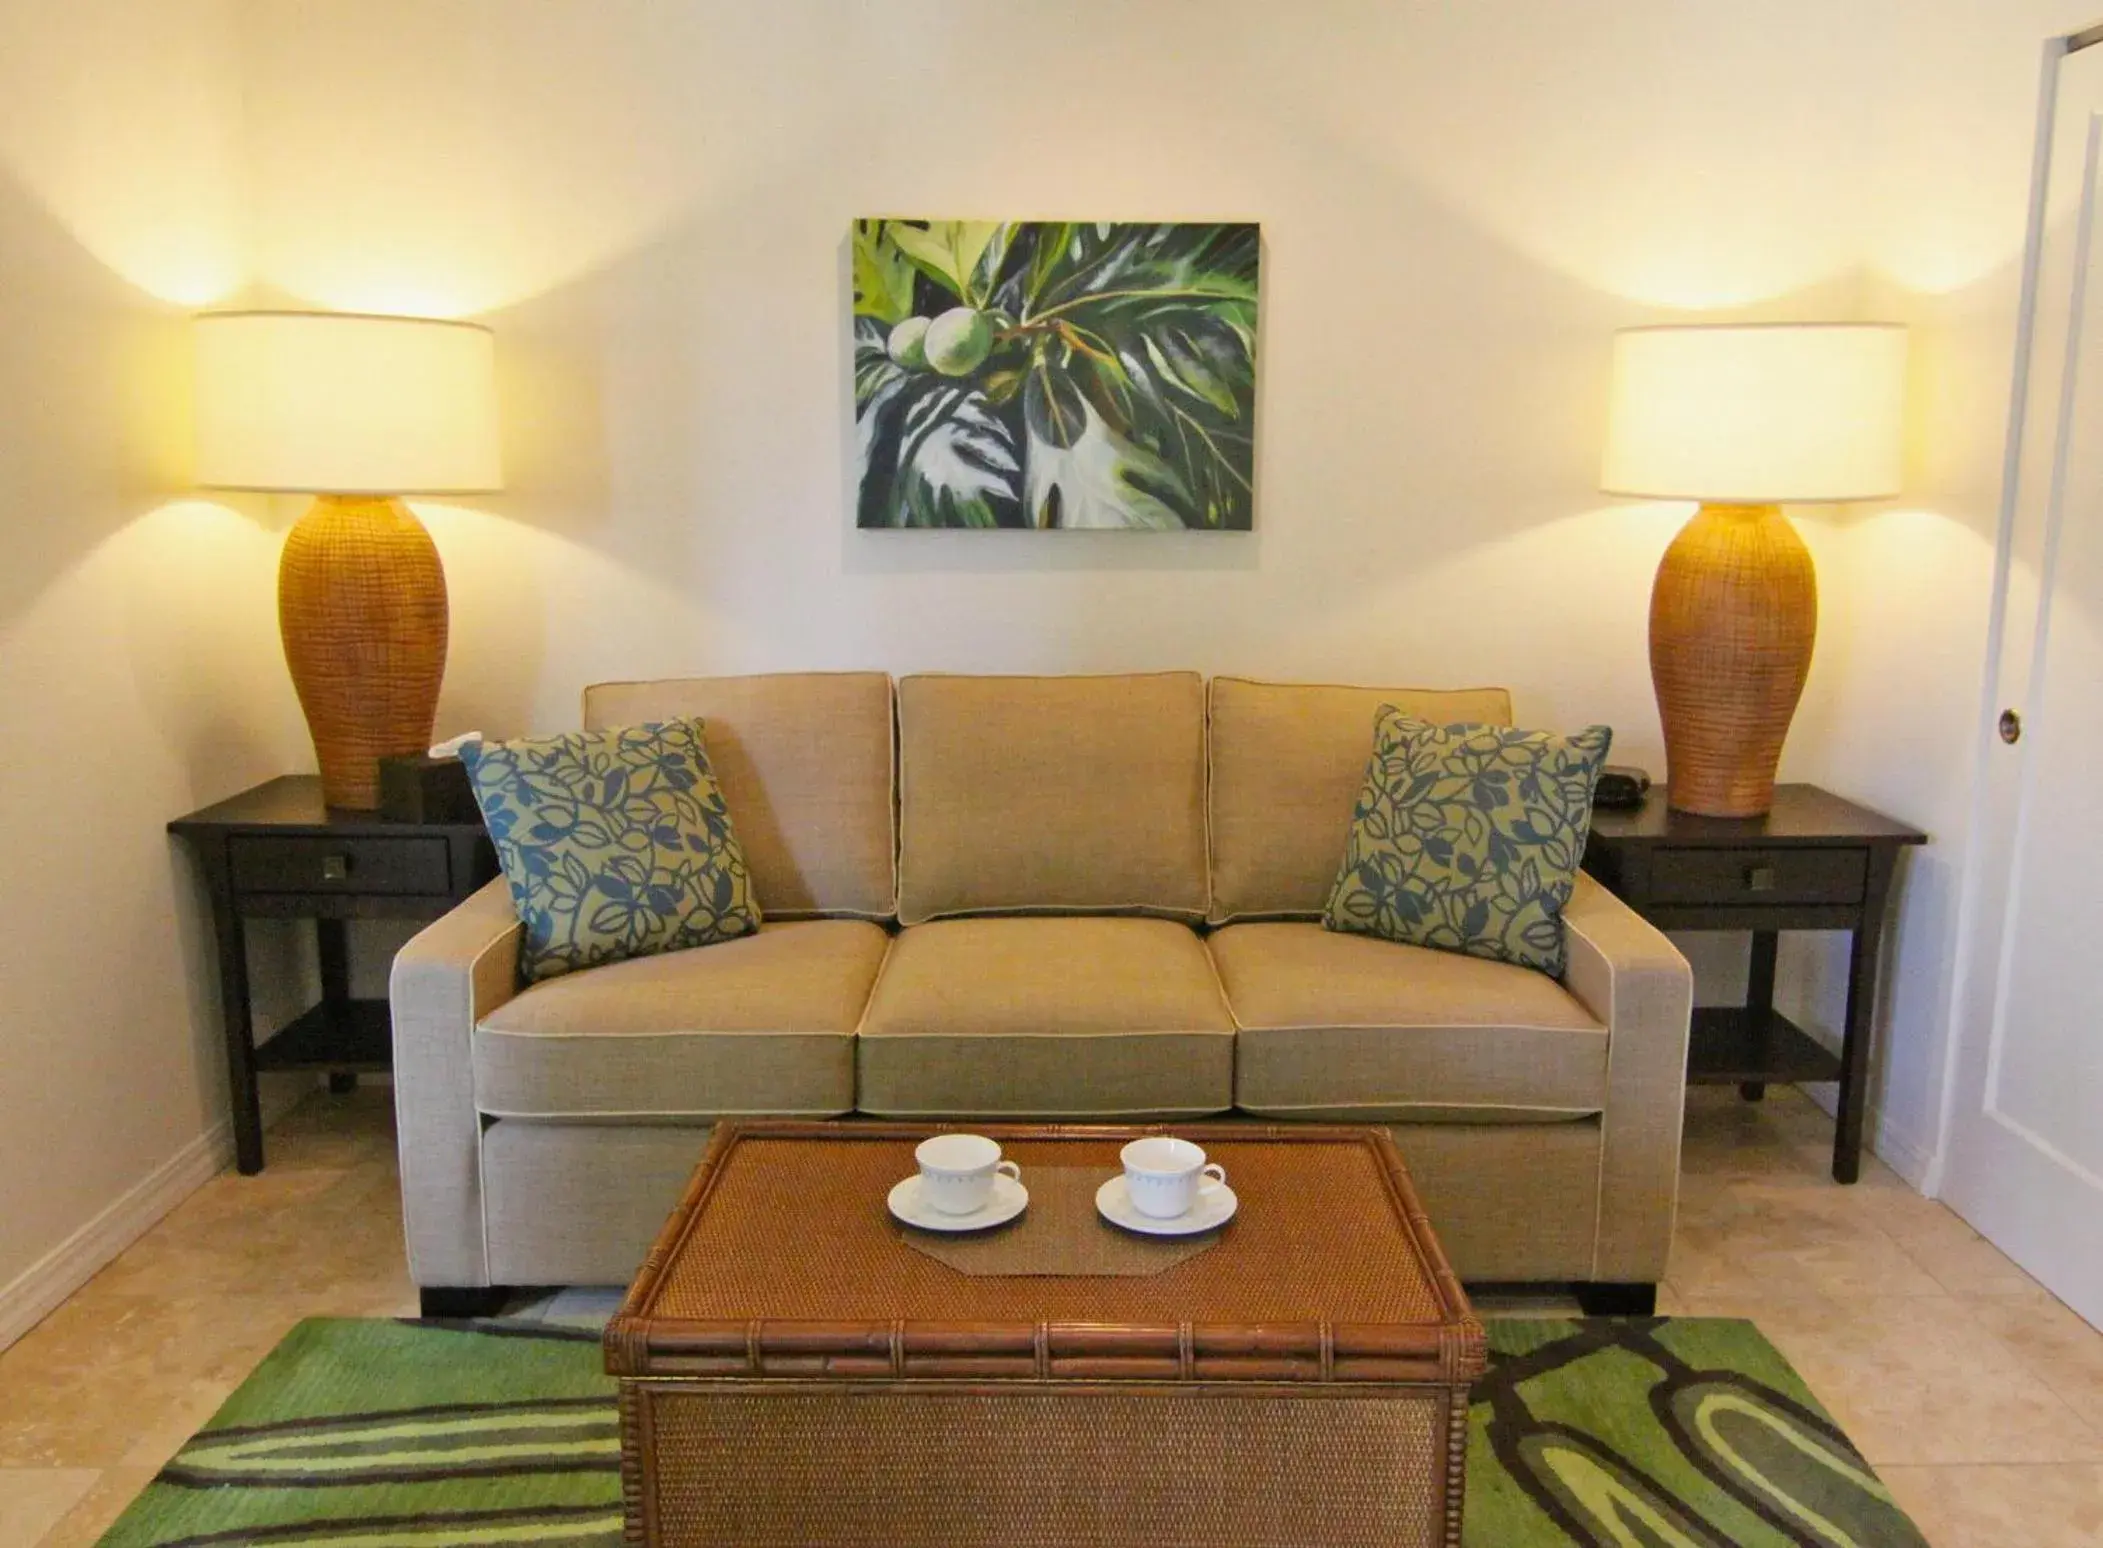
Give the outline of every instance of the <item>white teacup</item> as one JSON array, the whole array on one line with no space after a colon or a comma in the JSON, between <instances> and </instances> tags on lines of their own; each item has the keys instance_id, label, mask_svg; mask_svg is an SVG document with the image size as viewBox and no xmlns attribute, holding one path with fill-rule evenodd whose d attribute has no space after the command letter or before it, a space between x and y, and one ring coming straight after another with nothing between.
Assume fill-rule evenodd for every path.
<instances>
[{"instance_id":1,"label":"white teacup","mask_svg":"<svg viewBox=\"0 0 2103 1548\"><path fill-rule=\"evenodd\" d=\"M915 1155L919 1167L921 1196L932 1210L947 1215L966 1215L980 1210L990 1202L997 1174L1020 1180L1020 1170L1015 1162L1002 1159L1000 1146L988 1137L962 1133L948 1133L931 1137L917 1145Z\"/></svg>"},{"instance_id":2,"label":"white teacup","mask_svg":"<svg viewBox=\"0 0 2103 1548\"><path fill-rule=\"evenodd\" d=\"M1150 1136L1127 1143L1120 1152L1127 1189L1134 1208L1143 1215L1159 1219L1171 1219L1187 1214L1204 1194L1225 1186L1226 1174L1220 1164L1207 1162L1204 1150L1188 1140L1164 1136Z\"/></svg>"}]
</instances>

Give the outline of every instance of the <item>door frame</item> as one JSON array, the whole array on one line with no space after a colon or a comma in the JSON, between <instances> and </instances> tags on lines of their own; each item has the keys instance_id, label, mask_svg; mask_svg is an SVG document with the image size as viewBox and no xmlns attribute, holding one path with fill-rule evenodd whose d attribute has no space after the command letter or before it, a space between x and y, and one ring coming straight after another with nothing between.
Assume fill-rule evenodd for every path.
<instances>
[{"instance_id":1,"label":"door frame","mask_svg":"<svg viewBox=\"0 0 2103 1548\"><path fill-rule=\"evenodd\" d=\"M1965 1055L1974 1038L1993 1038L2008 943L2001 936L2020 861L2012 853L2003 862L1987 840L2004 797L2016 791L2018 820L2027 759L2010 768L2001 763L2007 746L1998 726L2004 704L2003 676L2008 660L2010 595L2025 484L2022 479L2036 361L2040 285L2044 262L2062 69L2068 58L2103 43L2103 22L2045 40L2042 49L2035 134L2003 450L1986 644L1975 725L1973 771L1948 984L1949 1012L1938 1069L1939 1107L1934 1147L1921 1187L1930 1198L1943 1195L1952 1153ZM2049 582L2041 587L2041 616L2049 612ZM2015 648L2035 648L2035 626L2029 639L2014 642ZM2054 446L2055 463L2065 448Z\"/></svg>"}]
</instances>

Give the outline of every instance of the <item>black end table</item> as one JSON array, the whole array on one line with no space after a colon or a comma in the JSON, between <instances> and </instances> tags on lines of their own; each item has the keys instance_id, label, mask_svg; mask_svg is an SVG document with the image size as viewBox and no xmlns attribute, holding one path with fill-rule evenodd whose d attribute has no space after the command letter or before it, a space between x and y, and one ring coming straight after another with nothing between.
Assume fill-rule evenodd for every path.
<instances>
[{"instance_id":1,"label":"black end table","mask_svg":"<svg viewBox=\"0 0 2103 1548\"><path fill-rule=\"evenodd\" d=\"M351 998L346 921L358 918L436 919L498 874L494 851L480 822L408 823L325 807L317 776L284 776L170 823L168 830L191 844L202 868L212 913L228 1061L238 1169L248 1175L263 1169L263 1148L257 1076L262 1071L327 1070L335 1091L354 1085L356 1073L391 1067L391 1025L387 1000ZM259 1047L254 1042L243 924L246 917L314 919L323 998Z\"/></svg>"},{"instance_id":2,"label":"black end table","mask_svg":"<svg viewBox=\"0 0 2103 1548\"><path fill-rule=\"evenodd\" d=\"M1583 867L1649 921L1666 931L1741 930L1753 932L1746 1005L1695 1008L1687 1070L1690 1083L1737 1084L1748 1099L1759 1099L1769 1082L1839 1081L1840 1091L1832 1174L1842 1184L1858 1180L1881 937L1897 860L1902 848L1927 842L1926 834L1808 784L1779 785L1773 809L1762 818L1722 819L1671 811L1660 791L1636 811L1595 811ZM1837 1056L1772 1007L1778 936L1784 930L1848 930L1853 936L1842 1051Z\"/></svg>"}]
</instances>

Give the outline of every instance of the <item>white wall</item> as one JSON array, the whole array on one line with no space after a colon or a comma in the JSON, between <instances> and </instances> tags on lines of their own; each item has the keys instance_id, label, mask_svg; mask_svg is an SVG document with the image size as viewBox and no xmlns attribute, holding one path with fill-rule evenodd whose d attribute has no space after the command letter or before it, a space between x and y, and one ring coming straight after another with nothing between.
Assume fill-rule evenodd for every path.
<instances>
[{"instance_id":1,"label":"white wall","mask_svg":"<svg viewBox=\"0 0 2103 1548\"><path fill-rule=\"evenodd\" d=\"M1266 4L728 4L325 1L253 12L250 100L258 271L280 293L335 307L436 307L487 315L508 359L512 492L470 511L431 510L460 611L444 729L568 725L580 686L598 676L812 666L1057 670L1167 666L1378 682L1511 683L1528 720L1614 723L1619 758L1663 766L1643 647L1648 581L1683 507L1611 505L1593 492L1611 330L1662 316L1897 317L1915 323L1919 439L1913 493L1890 508L1802 514L1825 577L1821 652L1784 768L1927 826L1939 842L1909 864L1880 1065L1881 1147L1914 1176L1932 1147L1943 996L1989 568L1993 487L2039 42L2088 19L2089 0L1849 0ZM875 213L1259 218L1265 225L1258 531L1249 536L857 533L848 526L843 237L851 217ZM1841 944L1813 939L1790 947L1798 1013L1827 1033L1840 1023ZM1712 997L1735 990L1736 947L1694 942Z\"/></svg>"},{"instance_id":2,"label":"white wall","mask_svg":"<svg viewBox=\"0 0 2103 1548\"><path fill-rule=\"evenodd\" d=\"M209 3L52 6L9 0L0 13L0 349L0 496L7 560L0 567L0 1267L0 1346L219 1162L224 1080L204 928L163 826L169 818L281 768L296 745L275 647L271 584L277 533L185 493L186 310L239 281L238 53L233 6Z\"/></svg>"},{"instance_id":3,"label":"white wall","mask_svg":"<svg viewBox=\"0 0 2103 1548\"><path fill-rule=\"evenodd\" d=\"M0 576L0 806L13 820L0 864L0 1286L205 1132L222 1110L191 888L159 829L166 817L306 757L272 637L270 563L291 507L234 509L178 497L180 313L228 298L486 316L504 358L510 492L469 507L424 506L452 577L455 640L440 731L570 725L580 685L600 676L816 666L1051 670L1164 666L1381 682L1509 682L1530 721L1614 723L1621 758L1662 766L1642 638L1649 577L1684 508L1612 505L1593 492L1611 330L1672 315L1897 316L1915 322L1921 396L1914 490L1894 507L1802 516L1825 577L1822 649L1785 768L1929 826L1939 843L1909 868L1882 1079L1885 1148L1911 1168L1931 1145L1940 1007L1988 570L1992 488L2039 39L2091 19L2084 0L1521 0L1490 6L1395 0L896 1L782 0L184 0L0 1L0 449L15 560ZM1265 225L1258 531L1247 535L856 533L847 523L844 236L851 217L875 213L1259 218ZM1811 942L1809 1019L1838 1023L1833 951Z\"/></svg>"}]
</instances>

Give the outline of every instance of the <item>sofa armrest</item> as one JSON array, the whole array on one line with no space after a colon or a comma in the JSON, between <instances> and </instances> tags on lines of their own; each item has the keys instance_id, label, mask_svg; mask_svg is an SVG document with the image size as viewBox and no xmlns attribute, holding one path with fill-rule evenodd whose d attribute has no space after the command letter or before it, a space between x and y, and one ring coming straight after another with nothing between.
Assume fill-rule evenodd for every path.
<instances>
[{"instance_id":1,"label":"sofa armrest","mask_svg":"<svg viewBox=\"0 0 2103 1548\"><path fill-rule=\"evenodd\" d=\"M480 1169L481 1122L474 1095L472 1033L479 1020L517 993L520 928L505 883L499 878L414 936L395 956L390 979L395 1095L403 1208L410 1270L420 1288L482 1286L489 1284Z\"/></svg>"},{"instance_id":2,"label":"sofa armrest","mask_svg":"<svg viewBox=\"0 0 2103 1548\"><path fill-rule=\"evenodd\" d=\"M1656 1282L1664 1276L1674 1226L1693 990L1691 967L1668 938L1591 877L1581 874L1564 914L1568 950L1564 986L1609 1030L1607 1102L1602 1117L1598 1228L1592 1278L1604 1282Z\"/></svg>"}]
</instances>

